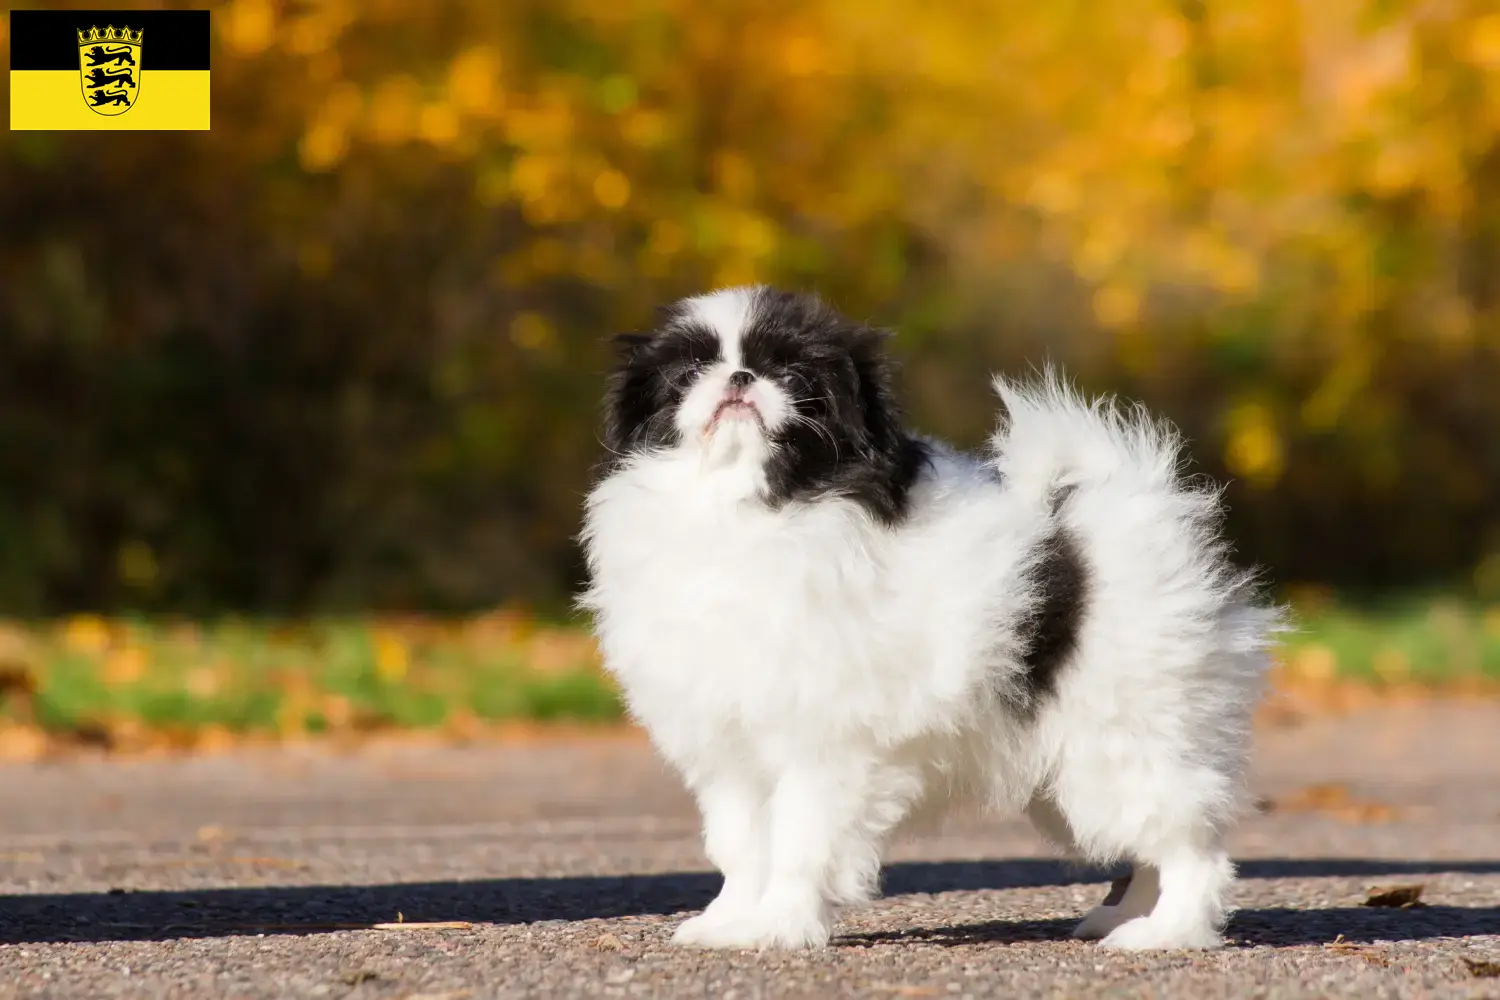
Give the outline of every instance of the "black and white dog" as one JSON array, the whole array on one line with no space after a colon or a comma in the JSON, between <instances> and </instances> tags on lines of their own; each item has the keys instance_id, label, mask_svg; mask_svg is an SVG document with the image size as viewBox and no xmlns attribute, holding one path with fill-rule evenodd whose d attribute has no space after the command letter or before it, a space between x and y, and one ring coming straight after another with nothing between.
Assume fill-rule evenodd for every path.
<instances>
[{"instance_id":1,"label":"black and white dog","mask_svg":"<svg viewBox=\"0 0 1500 1000\"><path fill-rule=\"evenodd\" d=\"M622 359L608 386L605 421L611 460L588 498L584 537L592 578L582 603L593 612L607 666L660 751L681 773L701 807L707 854L725 877L720 896L675 931L678 943L727 948L821 946L829 940L835 906L868 900L876 892L882 853L893 834L962 804L1026 812L1047 837L1092 862L1130 861L1134 873L1123 899L1091 910L1074 933L1123 949L1217 946L1233 869L1222 845L1241 798L1251 719L1281 616L1226 559L1217 490L1182 478L1177 435L1139 410L1082 399L1052 374L1025 385L996 380L1004 411L987 456L970 457L908 431L892 395L879 332L844 318L814 297L740 287L678 302L653 335L622 338Z\"/></svg>"}]
</instances>

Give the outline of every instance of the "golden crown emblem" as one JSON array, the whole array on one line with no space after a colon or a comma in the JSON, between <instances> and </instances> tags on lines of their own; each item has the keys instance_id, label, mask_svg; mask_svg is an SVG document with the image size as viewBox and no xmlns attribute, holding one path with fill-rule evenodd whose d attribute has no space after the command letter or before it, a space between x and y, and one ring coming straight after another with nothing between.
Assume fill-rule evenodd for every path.
<instances>
[{"instance_id":1,"label":"golden crown emblem","mask_svg":"<svg viewBox=\"0 0 1500 1000\"><path fill-rule=\"evenodd\" d=\"M102 30L93 25L87 32L78 29L77 34L79 44L84 44L92 42L113 42L131 44L141 44L143 36L143 30L133 31L127 26L117 30L111 25Z\"/></svg>"}]
</instances>

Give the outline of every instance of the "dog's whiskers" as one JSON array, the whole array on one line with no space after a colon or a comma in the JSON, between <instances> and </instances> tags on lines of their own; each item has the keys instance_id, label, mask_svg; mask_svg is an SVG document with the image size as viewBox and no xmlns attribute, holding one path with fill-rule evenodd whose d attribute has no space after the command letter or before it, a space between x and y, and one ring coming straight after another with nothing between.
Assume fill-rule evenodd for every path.
<instances>
[{"instance_id":1,"label":"dog's whiskers","mask_svg":"<svg viewBox=\"0 0 1500 1000\"><path fill-rule=\"evenodd\" d=\"M840 451L837 439L827 428L817 421L805 415L794 412L788 416L787 421L790 424L809 427L821 438L825 439L833 449L835 462L840 460Z\"/></svg>"}]
</instances>

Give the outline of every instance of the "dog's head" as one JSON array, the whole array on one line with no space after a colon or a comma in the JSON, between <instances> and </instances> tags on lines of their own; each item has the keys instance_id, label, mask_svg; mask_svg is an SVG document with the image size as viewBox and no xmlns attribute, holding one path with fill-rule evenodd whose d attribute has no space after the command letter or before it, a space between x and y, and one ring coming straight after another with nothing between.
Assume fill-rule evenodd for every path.
<instances>
[{"instance_id":1,"label":"dog's head","mask_svg":"<svg viewBox=\"0 0 1500 1000\"><path fill-rule=\"evenodd\" d=\"M882 521L890 522L902 514L906 489L922 460L923 450L903 429L882 348L883 332L847 319L815 297L758 287L730 289L683 300L667 308L655 332L617 338L621 360L610 380L605 405L605 443L618 462L645 453L690 450L709 468L751 468L763 475L765 499L773 505L837 495L853 499Z\"/></svg>"}]
</instances>

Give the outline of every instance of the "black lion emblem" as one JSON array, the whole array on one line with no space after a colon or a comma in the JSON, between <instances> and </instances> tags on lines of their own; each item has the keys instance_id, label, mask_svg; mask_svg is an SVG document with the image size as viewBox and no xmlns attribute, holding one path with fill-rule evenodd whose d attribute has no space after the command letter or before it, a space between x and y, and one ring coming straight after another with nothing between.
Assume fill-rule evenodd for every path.
<instances>
[{"instance_id":1,"label":"black lion emblem","mask_svg":"<svg viewBox=\"0 0 1500 1000\"><path fill-rule=\"evenodd\" d=\"M86 53L90 61L89 66L99 66L111 63L121 66L127 65L136 66L130 47L119 49L106 49L101 46L95 46Z\"/></svg>"},{"instance_id":2,"label":"black lion emblem","mask_svg":"<svg viewBox=\"0 0 1500 1000\"><path fill-rule=\"evenodd\" d=\"M91 95L90 100L93 107L101 107L109 105L130 105L130 96L125 91L108 92L101 90L95 90Z\"/></svg>"},{"instance_id":3,"label":"black lion emblem","mask_svg":"<svg viewBox=\"0 0 1500 1000\"><path fill-rule=\"evenodd\" d=\"M88 86L101 88L110 86L117 83L122 83L128 87L136 87L132 71L128 69L123 69L117 72L109 72L99 69L94 69L87 75L86 80Z\"/></svg>"}]
</instances>

